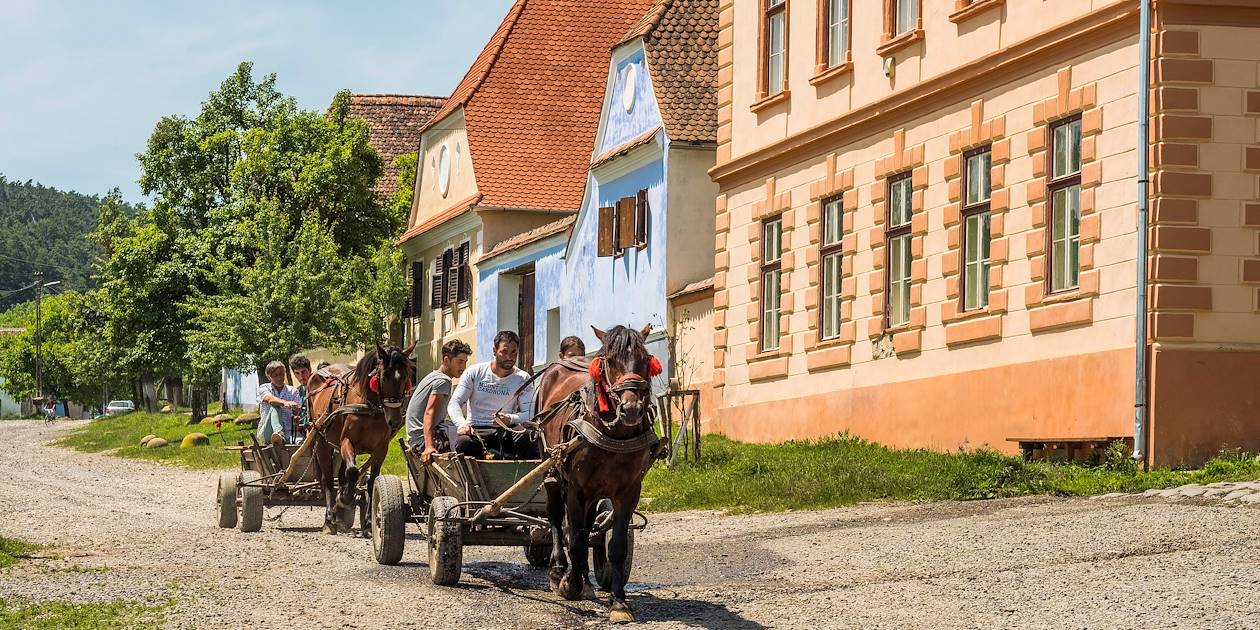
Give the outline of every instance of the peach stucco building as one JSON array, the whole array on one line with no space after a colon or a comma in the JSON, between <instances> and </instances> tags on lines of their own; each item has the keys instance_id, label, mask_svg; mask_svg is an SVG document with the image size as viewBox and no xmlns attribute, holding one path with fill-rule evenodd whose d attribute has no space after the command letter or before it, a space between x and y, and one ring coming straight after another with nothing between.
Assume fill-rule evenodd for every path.
<instances>
[{"instance_id":1,"label":"peach stucco building","mask_svg":"<svg viewBox=\"0 0 1260 630\"><path fill-rule=\"evenodd\" d=\"M1134 437L1138 236L1139 4L1135 0L735 0L723 3L719 41L719 111L716 228L713 379L722 399L713 428L735 438L766 441L849 432L890 445L947 449L985 444L1014 453L1009 438ZM1149 295L1149 452L1154 465L1195 464L1226 446L1260 450L1260 187L1260 46L1260 0L1158 0L1153 3Z\"/></svg>"}]
</instances>

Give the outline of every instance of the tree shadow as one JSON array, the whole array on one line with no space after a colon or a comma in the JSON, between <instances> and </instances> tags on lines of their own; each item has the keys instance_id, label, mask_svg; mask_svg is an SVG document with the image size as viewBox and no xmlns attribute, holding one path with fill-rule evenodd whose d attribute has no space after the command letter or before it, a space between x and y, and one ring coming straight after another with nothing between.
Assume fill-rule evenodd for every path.
<instances>
[{"instance_id":1,"label":"tree shadow","mask_svg":"<svg viewBox=\"0 0 1260 630\"><path fill-rule=\"evenodd\" d=\"M637 622L673 622L696 628L703 628L711 630L765 630L767 626L748 619L720 603L703 600L678 597L663 598L647 591L640 591L632 594L628 593L627 601L634 613Z\"/></svg>"}]
</instances>

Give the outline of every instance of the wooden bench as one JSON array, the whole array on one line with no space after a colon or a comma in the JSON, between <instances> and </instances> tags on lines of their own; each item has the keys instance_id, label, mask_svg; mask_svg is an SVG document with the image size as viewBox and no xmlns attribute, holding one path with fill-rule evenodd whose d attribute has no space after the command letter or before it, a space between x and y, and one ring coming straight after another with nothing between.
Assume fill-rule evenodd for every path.
<instances>
[{"instance_id":1,"label":"wooden bench","mask_svg":"<svg viewBox=\"0 0 1260 630\"><path fill-rule=\"evenodd\" d=\"M1119 440L1132 447L1133 436L1111 436L1107 437L1069 437L1047 438L1007 438L1007 442L1017 442L1025 461L1055 461L1084 462L1094 464L1099 463L1103 454L1112 443Z\"/></svg>"}]
</instances>

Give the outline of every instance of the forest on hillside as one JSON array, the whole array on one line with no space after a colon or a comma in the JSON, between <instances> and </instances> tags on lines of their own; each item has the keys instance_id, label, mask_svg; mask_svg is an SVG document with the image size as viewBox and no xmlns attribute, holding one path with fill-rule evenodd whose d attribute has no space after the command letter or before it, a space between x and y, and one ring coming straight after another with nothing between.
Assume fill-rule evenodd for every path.
<instances>
[{"instance_id":1,"label":"forest on hillside","mask_svg":"<svg viewBox=\"0 0 1260 630\"><path fill-rule=\"evenodd\" d=\"M14 292L32 283L34 271L43 271L45 282L61 280L64 289L83 290L92 288L92 264L98 248L86 237L96 229L101 198L44 186L32 181L11 181L0 173L0 312L34 297L31 291ZM123 206L124 212L134 214L134 208Z\"/></svg>"}]
</instances>

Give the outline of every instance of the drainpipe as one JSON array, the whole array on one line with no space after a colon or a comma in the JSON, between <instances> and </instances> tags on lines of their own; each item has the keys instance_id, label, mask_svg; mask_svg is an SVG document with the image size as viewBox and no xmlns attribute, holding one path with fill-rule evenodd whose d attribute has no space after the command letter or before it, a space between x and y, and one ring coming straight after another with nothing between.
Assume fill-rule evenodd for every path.
<instances>
[{"instance_id":1,"label":"drainpipe","mask_svg":"<svg viewBox=\"0 0 1260 630\"><path fill-rule=\"evenodd\" d=\"M1147 341L1147 316L1148 217L1149 155L1149 116L1150 22L1151 0L1139 0L1140 8L1138 106L1139 118L1137 143L1138 179L1137 271L1135 354L1135 429L1133 459L1149 464L1146 429L1148 416Z\"/></svg>"}]
</instances>

